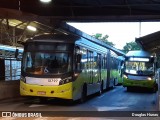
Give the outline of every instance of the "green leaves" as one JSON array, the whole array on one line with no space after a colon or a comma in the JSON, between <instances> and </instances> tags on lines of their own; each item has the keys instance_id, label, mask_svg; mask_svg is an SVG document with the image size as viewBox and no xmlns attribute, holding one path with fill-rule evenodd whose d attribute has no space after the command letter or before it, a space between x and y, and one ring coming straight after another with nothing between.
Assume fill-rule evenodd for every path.
<instances>
[{"instance_id":1,"label":"green leaves","mask_svg":"<svg viewBox=\"0 0 160 120\"><path fill-rule=\"evenodd\" d=\"M97 33L94 35L91 36L94 37L97 39L98 39L111 46L114 47L115 44L114 44L111 42L107 40L109 36L107 35L102 36L102 34L101 33Z\"/></svg>"},{"instance_id":2,"label":"green leaves","mask_svg":"<svg viewBox=\"0 0 160 120\"><path fill-rule=\"evenodd\" d=\"M134 50L141 50L141 49L137 43L135 42L129 42L128 44L127 42L125 46L124 46L122 51L126 53L129 51Z\"/></svg>"}]
</instances>

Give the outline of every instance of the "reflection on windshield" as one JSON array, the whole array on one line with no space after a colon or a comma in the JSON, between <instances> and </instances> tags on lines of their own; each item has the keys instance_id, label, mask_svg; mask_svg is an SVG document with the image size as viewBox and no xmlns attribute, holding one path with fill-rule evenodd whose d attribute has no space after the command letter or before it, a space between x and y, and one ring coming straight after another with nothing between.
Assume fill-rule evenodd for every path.
<instances>
[{"instance_id":1,"label":"reflection on windshield","mask_svg":"<svg viewBox=\"0 0 160 120\"><path fill-rule=\"evenodd\" d=\"M132 61L128 62L128 60L125 64L125 69L126 67L125 72L130 74L145 75L150 75L154 73L153 64L154 63L148 62L130 62Z\"/></svg>"},{"instance_id":2,"label":"reflection on windshield","mask_svg":"<svg viewBox=\"0 0 160 120\"><path fill-rule=\"evenodd\" d=\"M71 69L71 59L68 53L46 53L34 52L36 53L32 52L33 53L29 52L27 52L24 54L23 61L23 70L28 73L33 74L53 74L69 72Z\"/></svg>"}]
</instances>

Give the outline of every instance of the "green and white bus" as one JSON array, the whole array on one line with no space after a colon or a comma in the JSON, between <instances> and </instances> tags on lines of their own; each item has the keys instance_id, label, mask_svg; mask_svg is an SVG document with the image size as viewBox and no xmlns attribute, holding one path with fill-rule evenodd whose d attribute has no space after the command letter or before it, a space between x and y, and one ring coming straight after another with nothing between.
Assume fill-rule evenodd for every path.
<instances>
[{"instance_id":1,"label":"green and white bus","mask_svg":"<svg viewBox=\"0 0 160 120\"><path fill-rule=\"evenodd\" d=\"M124 69L123 65L124 67L125 56L118 56L118 75L117 73L118 84L116 85L122 85L123 81L123 75Z\"/></svg>"},{"instance_id":2,"label":"green and white bus","mask_svg":"<svg viewBox=\"0 0 160 120\"><path fill-rule=\"evenodd\" d=\"M125 59L124 67L123 84L124 87L127 87L127 91L128 90L132 87L139 87L148 88L155 92L157 91L158 87L157 81L155 77L156 69L156 57L152 56L150 53L145 51L140 50L138 51L130 51L126 54Z\"/></svg>"}]
</instances>

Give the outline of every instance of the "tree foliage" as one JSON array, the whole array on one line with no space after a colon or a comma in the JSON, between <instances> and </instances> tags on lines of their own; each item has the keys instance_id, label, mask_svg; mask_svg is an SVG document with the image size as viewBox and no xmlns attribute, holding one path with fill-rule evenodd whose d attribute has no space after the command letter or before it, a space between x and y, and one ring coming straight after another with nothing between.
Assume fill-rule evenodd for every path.
<instances>
[{"instance_id":1,"label":"tree foliage","mask_svg":"<svg viewBox=\"0 0 160 120\"><path fill-rule=\"evenodd\" d=\"M101 40L107 44L111 46L112 46L116 45L112 43L113 42L108 41L108 37L110 36L106 35L102 36L102 34L100 33L96 33L95 35L91 35L97 39Z\"/></svg>"},{"instance_id":2,"label":"tree foliage","mask_svg":"<svg viewBox=\"0 0 160 120\"><path fill-rule=\"evenodd\" d=\"M129 51L134 50L141 50L140 46L135 42L129 42L128 44L127 42L125 46L124 46L122 51L126 53Z\"/></svg>"}]
</instances>

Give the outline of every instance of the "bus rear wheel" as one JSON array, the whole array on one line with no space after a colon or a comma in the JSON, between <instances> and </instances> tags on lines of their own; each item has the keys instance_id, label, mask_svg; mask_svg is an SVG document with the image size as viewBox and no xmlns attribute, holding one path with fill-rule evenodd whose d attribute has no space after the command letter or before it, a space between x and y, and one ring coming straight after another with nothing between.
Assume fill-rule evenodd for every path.
<instances>
[{"instance_id":1,"label":"bus rear wheel","mask_svg":"<svg viewBox=\"0 0 160 120\"><path fill-rule=\"evenodd\" d=\"M127 91L129 92L133 89L131 87L127 87Z\"/></svg>"},{"instance_id":2,"label":"bus rear wheel","mask_svg":"<svg viewBox=\"0 0 160 120\"><path fill-rule=\"evenodd\" d=\"M40 104L41 103L46 103L47 102L47 98L45 97L39 97Z\"/></svg>"}]
</instances>

